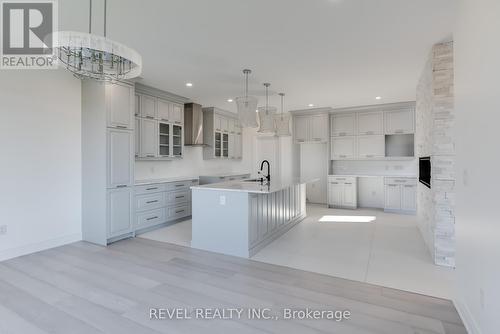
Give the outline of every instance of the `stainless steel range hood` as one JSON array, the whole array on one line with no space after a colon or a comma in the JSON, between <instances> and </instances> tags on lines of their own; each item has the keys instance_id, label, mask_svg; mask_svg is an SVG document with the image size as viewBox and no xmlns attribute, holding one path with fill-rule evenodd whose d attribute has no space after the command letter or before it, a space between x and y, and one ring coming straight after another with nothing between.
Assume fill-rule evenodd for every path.
<instances>
[{"instance_id":1,"label":"stainless steel range hood","mask_svg":"<svg viewBox=\"0 0 500 334\"><path fill-rule=\"evenodd\" d=\"M194 103L188 103L184 105L184 145L187 146L207 146L203 141L203 117L202 106L198 104Z\"/></svg>"}]
</instances>

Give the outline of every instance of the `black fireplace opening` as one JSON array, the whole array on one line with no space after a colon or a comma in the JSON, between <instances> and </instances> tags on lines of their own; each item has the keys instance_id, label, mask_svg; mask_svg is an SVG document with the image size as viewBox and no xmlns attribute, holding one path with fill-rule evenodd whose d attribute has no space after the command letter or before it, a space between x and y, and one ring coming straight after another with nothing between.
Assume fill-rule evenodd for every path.
<instances>
[{"instance_id":1,"label":"black fireplace opening","mask_svg":"<svg viewBox=\"0 0 500 334\"><path fill-rule=\"evenodd\" d=\"M429 188L431 188L431 158L429 157L420 157L419 160L419 182L423 184Z\"/></svg>"}]
</instances>

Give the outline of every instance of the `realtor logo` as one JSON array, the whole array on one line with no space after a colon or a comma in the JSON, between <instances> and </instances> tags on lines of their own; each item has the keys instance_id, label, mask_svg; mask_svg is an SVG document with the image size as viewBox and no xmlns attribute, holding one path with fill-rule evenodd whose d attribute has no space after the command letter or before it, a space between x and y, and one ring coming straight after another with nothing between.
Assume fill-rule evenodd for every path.
<instances>
[{"instance_id":1,"label":"realtor logo","mask_svg":"<svg viewBox=\"0 0 500 334\"><path fill-rule=\"evenodd\" d=\"M18 1L1 1L1 34L2 58L0 67L3 69L40 69L55 68L52 45L52 35L56 27L55 22L57 17L55 1L50 0L42 1L32 0L28 2Z\"/></svg>"}]
</instances>

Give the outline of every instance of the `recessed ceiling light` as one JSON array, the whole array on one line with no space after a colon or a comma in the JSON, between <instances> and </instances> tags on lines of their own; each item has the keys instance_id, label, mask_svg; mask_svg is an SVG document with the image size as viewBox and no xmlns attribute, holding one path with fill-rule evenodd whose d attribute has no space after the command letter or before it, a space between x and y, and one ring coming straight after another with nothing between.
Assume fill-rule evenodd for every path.
<instances>
[{"instance_id":1,"label":"recessed ceiling light","mask_svg":"<svg viewBox=\"0 0 500 334\"><path fill-rule=\"evenodd\" d=\"M228 99L227 102L233 102L233 99Z\"/></svg>"},{"instance_id":2,"label":"recessed ceiling light","mask_svg":"<svg viewBox=\"0 0 500 334\"><path fill-rule=\"evenodd\" d=\"M259 111L257 108L256 112L258 113Z\"/></svg>"},{"instance_id":3,"label":"recessed ceiling light","mask_svg":"<svg viewBox=\"0 0 500 334\"><path fill-rule=\"evenodd\" d=\"M187 87L192 87L193 85L193 84L189 82L187 83L186 84Z\"/></svg>"},{"instance_id":4,"label":"recessed ceiling light","mask_svg":"<svg viewBox=\"0 0 500 334\"><path fill-rule=\"evenodd\" d=\"M381 96L378 96L374 99L379 100L383 99L382 98Z\"/></svg>"},{"instance_id":5,"label":"recessed ceiling light","mask_svg":"<svg viewBox=\"0 0 500 334\"><path fill-rule=\"evenodd\" d=\"M314 107L314 104L308 104L308 107Z\"/></svg>"}]
</instances>

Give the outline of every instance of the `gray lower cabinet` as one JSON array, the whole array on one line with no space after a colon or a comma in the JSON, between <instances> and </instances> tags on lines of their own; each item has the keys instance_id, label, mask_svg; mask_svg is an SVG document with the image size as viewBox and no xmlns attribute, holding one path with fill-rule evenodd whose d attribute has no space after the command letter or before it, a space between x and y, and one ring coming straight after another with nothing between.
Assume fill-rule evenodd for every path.
<instances>
[{"instance_id":1,"label":"gray lower cabinet","mask_svg":"<svg viewBox=\"0 0 500 334\"><path fill-rule=\"evenodd\" d=\"M136 233L140 233L143 229L149 229L155 226L179 220L191 216L191 192L190 187L198 184L198 179L188 179L174 182L163 182L159 183L135 186L135 217L134 226Z\"/></svg>"},{"instance_id":2,"label":"gray lower cabinet","mask_svg":"<svg viewBox=\"0 0 500 334\"><path fill-rule=\"evenodd\" d=\"M133 191L129 186L124 188L110 189L107 192L107 197L108 229L107 233L109 238L111 238L131 232L133 226L132 219Z\"/></svg>"},{"instance_id":3,"label":"gray lower cabinet","mask_svg":"<svg viewBox=\"0 0 500 334\"><path fill-rule=\"evenodd\" d=\"M384 180L385 188L385 200L384 211L389 212L412 214L415 214L417 207L416 200L417 186L417 178L386 177Z\"/></svg>"}]
</instances>

